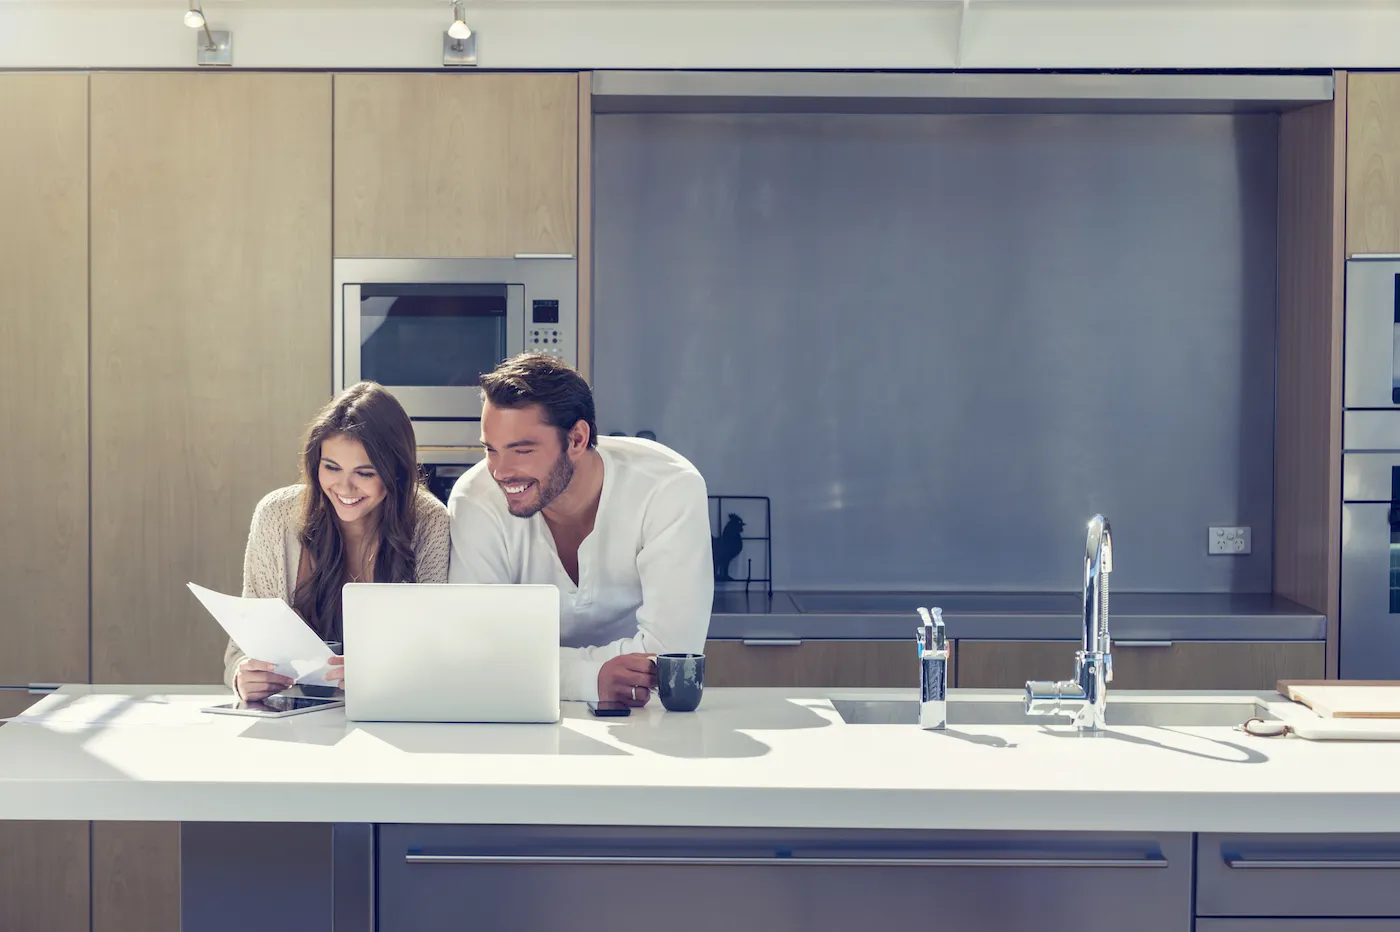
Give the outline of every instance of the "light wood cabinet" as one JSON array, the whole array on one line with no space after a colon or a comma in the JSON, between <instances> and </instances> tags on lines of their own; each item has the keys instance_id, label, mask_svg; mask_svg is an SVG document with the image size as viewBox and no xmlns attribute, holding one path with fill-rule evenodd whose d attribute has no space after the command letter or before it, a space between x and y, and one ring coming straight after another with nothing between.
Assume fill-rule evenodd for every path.
<instances>
[{"instance_id":1,"label":"light wood cabinet","mask_svg":"<svg viewBox=\"0 0 1400 932\"><path fill-rule=\"evenodd\" d=\"M1400 72L1349 72L1346 81L1347 112L1346 117L1347 152L1346 193L1346 254L1371 253L1400 253Z\"/></svg>"},{"instance_id":2,"label":"light wood cabinet","mask_svg":"<svg viewBox=\"0 0 1400 932\"><path fill-rule=\"evenodd\" d=\"M918 687L920 673L912 637L907 641L873 640L812 640L797 642L749 642L730 640L710 640L706 646L706 685L718 687L816 687L849 688Z\"/></svg>"},{"instance_id":3,"label":"light wood cabinet","mask_svg":"<svg viewBox=\"0 0 1400 932\"><path fill-rule=\"evenodd\" d=\"M92 827L92 932L180 932L180 824L173 822L93 822ZM249 921L249 927L259 924Z\"/></svg>"},{"instance_id":4,"label":"light wood cabinet","mask_svg":"<svg viewBox=\"0 0 1400 932\"><path fill-rule=\"evenodd\" d=\"M1238 642L1176 641L1157 646L1113 645L1113 679L1110 689L1272 690L1280 678L1323 678L1326 646L1321 642ZM961 639L955 643L958 660L954 681L959 688L1020 688L1029 680L1063 680L1072 677L1078 641L982 641Z\"/></svg>"},{"instance_id":5,"label":"light wood cabinet","mask_svg":"<svg viewBox=\"0 0 1400 932\"><path fill-rule=\"evenodd\" d=\"M577 174L577 247L578 369L586 380L592 381L592 255L593 197L592 172L593 152L593 119L591 94L592 72L580 72L577 76L578 85Z\"/></svg>"},{"instance_id":6,"label":"light wood cabinet","mask_svg":"<svg viewBox=\"0 0 1400 932\"><path fill-rule=\"evenodd\" d=\"M81 932L89 929L89 822L0 821L0 931L15 932ZM0 691L0 719L17 715L41 698L22 691ZM4 727L33 727L20 724Z\"/></svg>"},{"instance_id":7,"label":"light wood cabinet","mask_svg":"<svg viewBox=\"0 0 1400 932\"><path fill-rule=\"evenodd\" d=\"M184 586L190 580L226 592L240 591L243 554L253 507L264 493L297 479L303 428L330 394L331 77L311 74L106 74L92 75L92 594L92 660L94 681L110 683L218 683L225 637ZM93 827L93 932L174 932L178 927L178 836L175 825L101 824Z\"/></svg>"},{"instance_id":8,"label":"light wood cabinet","mask_svg":"<svg viewBox=\"0 0 1400 932\"><path fill-rule=\"evenodd\" d=\"M336 256L431 257L511 256L520 253L575 253L578 244L579 78L574 74L474 74L340 74L335 76L335 252Z\"/></svg>"},{"instance_id":9,"label":"light wood cabinet","mask_svg":"<svg viewBox=\"0 0 1400 932\"><path fill-rule=\"evenodd\" d=\"M1328 675L1335 676L1340 583L1342 358L1344 257L1347 73L1335 74L1336 99L1282 114L1279 123L1277 346L1273 547L1274 592L1328 616Z\"/></svg>"},{"instance_id":10,"label":"light wood cabinet","mask_svg":"<svg viewBox=\"0 0 1400 932\"><path fill-rule=\"evenodd\" d=\"M34 682L87 682L88 676L88 201L87 76L70 74L3 74L0 78L0 279L0 436L5 450L6 492L0 495L0 587L5 603L0 615L0 685L24 685Z\"/></svg>"},{"instance_id":11,"label":"light wood cabinet","mask_svg":"<svg viewBox=\"0 0 1400 932\"><path fill-rule=\"evenodd\" d=\"M189 580L226 592L238 592L252 508L264 493L297 479L301 437L306 424L330 395L331 77L311 74L174 74L108 73L92 75L92 598L93 680L108 683L218 683L225 636L184 586Z\"/></svg>"}]
</instances>

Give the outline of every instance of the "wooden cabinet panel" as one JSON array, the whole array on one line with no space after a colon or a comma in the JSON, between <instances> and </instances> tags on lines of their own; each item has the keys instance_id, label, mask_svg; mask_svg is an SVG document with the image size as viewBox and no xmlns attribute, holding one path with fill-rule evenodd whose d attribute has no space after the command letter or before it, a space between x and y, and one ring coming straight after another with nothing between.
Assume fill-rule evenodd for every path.
<instances>
[{"instance_id":1,"label":"wooden cabinet panel","mask_svg":"<svg viewBox=\"0 0 1400 932\"><path fill-rule=\"evenodd\" d=\"M1349 72L1346 83L1347 115L1346 254L1369 253L1400 253L1400 72Z\"/></svg>"},{"instance_id":2,"label":"wooden cabinet panel","mask_svg":"<svg viewBox=\"0 0 1400 932\"><path fill-rule=\"evenodd\" d=\"M331 77L313 74L104 73L92 75L92 512L92 677L102 683L218 683L225 636L184 586L188 580L227 592L239 592L243 554L253 507L264 493L296 479L303 428L330 393Z\"/></svg>"},{"instance_id":3,"label":"wooden cabinet panel","mask_svg":"<svg viewBox=\"0 0 1400 932\"><path fill-rule=\"evenodd\" d=\"M753 646L740 641L712 640L706 644L706 683L711 686L872 688L889 687L918 688L919 679L917 655L912 637L907 641L808 641L782 646Z\"/></svg>"},{"instance_id":4,"label":"wooden cabinet panel","mask_svg":"<svg viewBox=\"0 0 1400 932\"><path fill-rule=\"evenodd\" d=\"M88 681L88 207L87 76L71 74L0 74L0 283L0 435L4 440L7 491L0 496L0 587L6 605L0 615L0 681L2 685Z\"/></svg>"},{"instance_id":5,"label":"wooden cabinet panel","mask_svg":"<svg viewBox=\"0 0 1400 932\"><path fill-rule=\"evenodd\" d=\"M1234 689L1273 690L1278 679L1305 676L1322 677L1325 663L1325 645L1321 642L1183 642L1162 646L1136 646L1118 643L1113 646L1114 678L1109 689ZM956 643L958 659L954 680L959 688L1020 688L1029 680L1063 680L1073 676L1076 641L986 641L960 640Z\"/></svg>"},{"instance_id":6,"label":"wooden cabinet panel","mask_svg":"<svg viewBox=\"0 0 1400 932\"><path fill-rule=\"evenodd\" d=\"M0 930L7 932L83 932L89 928L89 823L52 821L0 821ZM0 691L0 719L16 715L41 698L22 691ZM33 727L21 725L6 725L5 727Z\"/></svg>"},{"instance_id":7,"label":"wooden cabinet panel","mask_svg":"<svg viewBox=\"0 0 1400 932\"><path fill-rule=\"evenodd\" d=\"M1342 373L1347 73L1339 72L1335 77L1338 99L1284 113L1279 120L1278 283L1275 469L1274 592L1329 616L1329 675L1335 675L1340 570Z\"/></svg>"},{"instance_id":8,"label":"wooden cabinet panel","mask_svg":"<svg viewBox=\"0 0 1400 932\"><path fill-rule=\"evenodd\" d=\"M578 77L578 97L577 162L578 180L577 217L577 260L578 287L577 298L578 320L578 369L586 380L592 380L592 250L593 198L592 194L593 122L591 94L592 72L579 72Z\"/></svg>"},{"instance_id":9,"label":"wooden cabinet panel","mask_svg":"<svg viewBox=\"0 0 1400 932\"><path fill-rule=\"evenodd\" d=\"M1027 680L1059 680L1069 678L1073 672L1073 653L1077 648L1077 642L1061 641L979 641L960 639L955 644L960 663L954 682L958 688L1022 688ZM1114 685L1119 685L1115 676Z\"/></svg>"},{"instance_id":10,"label":"wooden cabinet panel","mask_svg":"<svg viewBox=\"0 0 1400 932\"><path fill-rule=\"evenodd\" d=\"M180 932L180 824L171 822L94 822L92 828L92 932Z\"/></svg>"},{"instance_id":11,"label":"wooden cabinet panel","mask_svg":"<svg viewBox=\"0 0 1400 932\"><path fill-rule=\"evenodd\" d=\"M427 257L510 256L520 252L575 254L578 222L578 77L573 74L341 74L335 76L335 255L340 256Z\"/></svg>"}]
</instances>

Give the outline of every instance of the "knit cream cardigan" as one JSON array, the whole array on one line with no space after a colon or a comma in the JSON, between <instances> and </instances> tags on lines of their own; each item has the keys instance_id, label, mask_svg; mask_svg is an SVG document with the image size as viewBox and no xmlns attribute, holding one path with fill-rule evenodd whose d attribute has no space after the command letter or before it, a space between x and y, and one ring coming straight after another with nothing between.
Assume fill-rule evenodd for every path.
<instances>
[{"instance_id":1,"label":"knit cream cardigan","mask_svg":"<svg viewBox=\"0 0 1400 932\"><path fill-rule=\"evenodd\" d=\"M300 540L303 486L299 484L275 490L267 495L255 507L245 553L242 596L258 598L279 598L289 603L295 588L301 553ZM421 486L415 500L417 519L413 549L416 556L417 581L423 583L447 583L450 552L450 523L446 506ZM225 652L224 683L233 689L238 665L246 656L230 639Z\"/></svg>"}]
</instances>

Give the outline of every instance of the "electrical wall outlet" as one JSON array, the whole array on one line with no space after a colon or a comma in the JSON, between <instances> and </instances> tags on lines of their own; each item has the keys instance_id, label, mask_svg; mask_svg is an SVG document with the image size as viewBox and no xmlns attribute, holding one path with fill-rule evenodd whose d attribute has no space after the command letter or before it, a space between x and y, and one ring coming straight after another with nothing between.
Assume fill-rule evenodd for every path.
<instances>
[{"instance_id":1,"label":"electrical wall outlet","mask_svg":"<svg viewBox=\"0 0 1400 932\"><path fill-rule=\"evenodd\" d=\"M1250 527L1209 527L1208 553L1212 555L1243 555L1252 553L1252 536Z\"/></svg>"}]
</instances>

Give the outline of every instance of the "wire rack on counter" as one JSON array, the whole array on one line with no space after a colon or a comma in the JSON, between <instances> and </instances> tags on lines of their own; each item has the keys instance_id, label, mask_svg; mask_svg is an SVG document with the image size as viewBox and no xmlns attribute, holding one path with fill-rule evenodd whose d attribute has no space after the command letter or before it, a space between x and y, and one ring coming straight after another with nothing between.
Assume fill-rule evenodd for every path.
<instances>
[{"instance_id":1,"label":"wire rack on counter","mask_svg":"<svg viewBox=\"0 0 1400 932\"><path fill-rule=\"evenodd\" d=\"M746 592L755 584L761 584L768 595L772 595L772 563L771 502L768 496L746 495L709 495L715 588L741 588ZM745 534L756 525L761 526L762 534ZM731 568L737 558L742 574L738 576ZM760 560L756 575L755 556Z\"/></svg>"}]
</instances>

